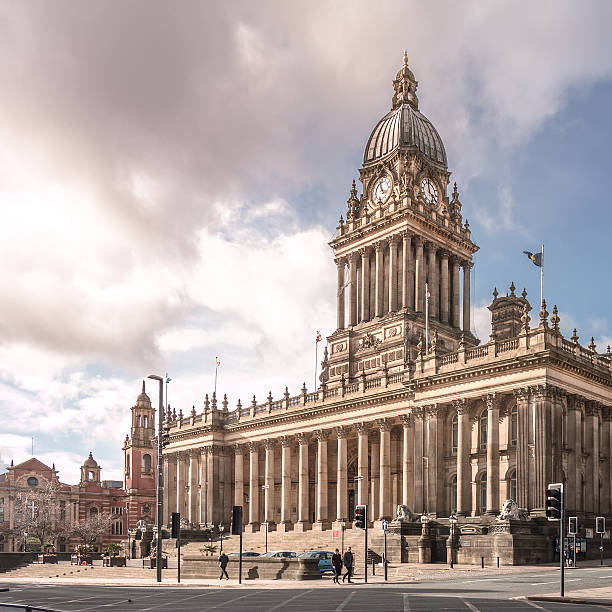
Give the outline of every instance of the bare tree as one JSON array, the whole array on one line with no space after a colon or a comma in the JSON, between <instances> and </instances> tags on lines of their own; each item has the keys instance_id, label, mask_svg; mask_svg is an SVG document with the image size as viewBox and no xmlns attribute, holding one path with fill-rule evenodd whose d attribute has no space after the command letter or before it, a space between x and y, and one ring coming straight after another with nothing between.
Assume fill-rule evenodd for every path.
<instances>
[{"instance_id":1,"label":"bare tree","mask_svg":"<svg viewBox=\"0 0 612 612\"><path fill-rule=\"evenodd\" d=\"M87 515L87 518L80 520L70 526L70 536L76 538L83 544L89 546L93 546L99 537L107 535L111 528L113 517L109 512L97 513Z\"/></svg>"}]
</instances>

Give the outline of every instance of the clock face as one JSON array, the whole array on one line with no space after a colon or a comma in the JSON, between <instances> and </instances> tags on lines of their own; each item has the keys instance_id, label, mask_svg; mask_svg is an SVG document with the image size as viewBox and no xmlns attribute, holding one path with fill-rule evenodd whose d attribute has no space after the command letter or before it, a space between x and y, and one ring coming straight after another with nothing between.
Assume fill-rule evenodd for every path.
<instances>
[{"instance_id":1,"label":"clock face","mask_svg":"<svg viewBox=\"0 0 612 612\"><path fill-rule=\"evenodd\" d=\"M375 204L379 202L379 201L383 203L387 200L391 193L392 183L390 177L384 176L379 178L375 184L372 191L372 199Z\"/></svg>"},{"instance_id":2,"label":"clock face","mask_svg":"<svg viewBox=\"0 0 612 612\"><path fill-rule=\"evenodd\" d=\"M434 204L438 202L438 190L434 182L428 178L424 178L421 183L421 192L425 201L429 204Z\"/></svg>"}]
</instances>

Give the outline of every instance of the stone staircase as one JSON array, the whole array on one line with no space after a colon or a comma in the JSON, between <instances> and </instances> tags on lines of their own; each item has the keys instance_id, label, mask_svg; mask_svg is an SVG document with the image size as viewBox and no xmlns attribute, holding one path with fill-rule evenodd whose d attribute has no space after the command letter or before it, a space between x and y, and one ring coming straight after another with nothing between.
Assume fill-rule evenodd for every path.
<instances>
[{"instance_id":1,"label":"stone staircase","mask_svg":"<svg viewBox=\"0 0 612 612\"><path fill-rule=\"evenodd\" d=\"M0 574L4 578L15 580L22 578L36 579L63 578L119 579L123 580L147 578L155 578L155 570L142 569L140 559L127 567L102 567L99 561L100 565L88 566L80 566L72 565L68 562L60 562L56 564L42 564L34 563L9 570Z\"/></svg>"}]
</instances>

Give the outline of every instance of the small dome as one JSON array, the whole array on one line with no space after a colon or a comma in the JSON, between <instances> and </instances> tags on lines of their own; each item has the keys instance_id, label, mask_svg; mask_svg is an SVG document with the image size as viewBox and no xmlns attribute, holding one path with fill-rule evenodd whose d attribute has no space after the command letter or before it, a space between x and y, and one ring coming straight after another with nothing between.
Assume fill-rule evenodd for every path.
<instances>
[{"instance_id":1,"label":"small dome","mask_svg":"<svg viewBox=\"0 0 612 612\"><path fill-rule=\"evenodd\" d=\"M409 103L403 103L392 110L379 121L368 140L364 153L363 165L371 163L385 157L400 146L414 147L433 162L447 167L447 158L443 143L438 133L429 120Z\"/></svg>"},{"instance_id":2,"label":"small dome","mask_svg":"<svg viewBox=\"0 0 612 612\"><path fill-rule=\"evenodd\" d=\"M150 407L151 401L148 395L146 394L145 389L145 382L143 379L142 386L142 391L140 395L138 397L136 403L138 405L142 405L144 404Z\"/></svg>"},{"instance_id":3,"label":"small dome","mask_svg":"<svg viewBox=\"0 0 612 612\"><path fill-rule=\"evenodd\" d=\"M84 462L83 467L90 468L95 468L99 467L96 461L93 458L91 450L88 457Z\"/></svg>"}]
</instances>

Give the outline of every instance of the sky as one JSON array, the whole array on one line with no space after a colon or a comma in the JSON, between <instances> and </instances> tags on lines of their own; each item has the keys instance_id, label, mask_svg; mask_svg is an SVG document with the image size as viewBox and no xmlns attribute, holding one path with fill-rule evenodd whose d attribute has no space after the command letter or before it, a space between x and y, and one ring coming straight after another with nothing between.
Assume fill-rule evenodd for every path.
<instances>
[{"instance_id":1,"label":"sky","mask_svg":"<svg viewBox=\"0 0 612 612\"><path fill-rule=\"evenodd\" d=\"M609 195L612 88L612 4L606 1L358 1L189 1L124 0L120 5L99 0L0 1L0 90L0 261L4 289L0 305L0 468L32 456L56 465L63 482L78 482L78 469L91 450L102 467L102 479L122 479L122 442L129 430L131 409L146 375L170 373L169 402L175 409L202 411L204 396L214 389L215 357L219 355L218 394L226 393L230 404L298 392L303 382L314 388L315 332L327 335L335 330L335 267L329 246L372 129L391 107L392 81L406 51L417 81L420 108L440 132L478 252L474 274L474 317L478 336L486 342L489 332L488 306L494 286L504 294L512 281L537 304L540 272L521 252L545 246L545 299L559 307L562 330L569 336L574 326L585 346L593 335L601 353L612 340L609 253L612 218ZM155 406L158 392L152 384L146 387Z\"/></svg>"}]
</instances>

